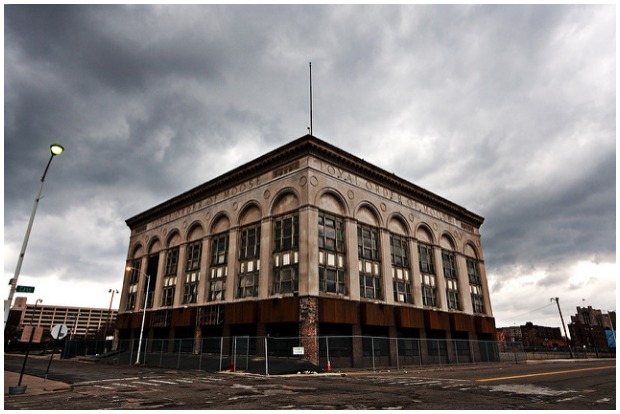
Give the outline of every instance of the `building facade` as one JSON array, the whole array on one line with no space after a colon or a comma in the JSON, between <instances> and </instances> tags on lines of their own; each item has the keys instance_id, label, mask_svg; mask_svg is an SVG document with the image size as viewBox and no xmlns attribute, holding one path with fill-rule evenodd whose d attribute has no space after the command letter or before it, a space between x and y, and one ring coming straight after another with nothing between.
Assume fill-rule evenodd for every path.
<instances>
[{"instance_id":1,"label":"building facade","mask_svg":"<svg viewBox=\"0 0 620 414\"><path fill-rule=\"evenodd\" d=\"M144 307L146 338L195 338L244 335L259 337L268 335L298 337L310 361L317 362L319 335L377 335L394 338L495 340L495 331L480 235L483 218L455 204L314 137L307 135L125 221L131 231L127 256L127 265L116 328L119 340L139 337ZM353 365L363 345L353 341Z\"/></svg>"},{"instance_id":2,"label":"building facade","mask_svg":"<svg viewBox=\"0 0 620 414\"><path fill-rule=\"evenodd\" d=\"M109 336L112 332L112 328L116 323L117 310L113 309L78 307L69 307L53 305L40 304L27 304L27 297L17 297L11 311L11 318L15 326L14 331L19 332L26 326L37 326L43 328L45 332L50 332L56 324L65 324L69 330L68 338L80 338L103 339L106 335L106 330Z\"/></svg>"},{"instance_id":3,"label":"building facade","mask_svg":"<svg viewBox=\"0 0 620 414\"><path fill-rule=\"evenodd\" d=\"M595 309L590 306L587 307L577 307L575 315L571 316L571 322L568 326L571 337L572 345L578 348L591 349L597 352L600 350L611 350L615 351L615 320L616 312L603 313L600 309Z\"/></svg>"},{"instance_id":4,"label":"building facade","mask_svg":"<svg viewBox=\"0 0 620 414\"><path fill-rule=\"evenodd\" d=\"M524 325L518 326L497 328L497 341L509 345L512 343L521 343L525 350L540 348L554 348L563 347L568 345L567 341L563 336L559 327L551 327L536 325L529 321Z\"/></svg>"}]
</instances>

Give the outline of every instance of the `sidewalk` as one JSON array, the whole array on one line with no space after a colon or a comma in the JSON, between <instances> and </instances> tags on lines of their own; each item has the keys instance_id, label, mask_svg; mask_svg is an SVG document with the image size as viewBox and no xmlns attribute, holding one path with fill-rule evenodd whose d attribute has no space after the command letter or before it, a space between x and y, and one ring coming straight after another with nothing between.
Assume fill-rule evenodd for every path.
<instances>
[{"instance_id":1,"label":"sidewalk","mask_svg":"<svg viewBox=\"0 0 620 414\"><path fill-rule=\"evenodd\" d=\"M37 395L63 391L67 391L71 389L70 385L62 382L49 380L45 381L44 378L28 375L24 375L22 379L21 386L27 386L26 390L24 394L11 394L12 397L15 396ZM16 387L19 381L19 373L5 370L4 373L4 391L5 399L9 392L9 387Z\"/></svg>"}]
</instances>

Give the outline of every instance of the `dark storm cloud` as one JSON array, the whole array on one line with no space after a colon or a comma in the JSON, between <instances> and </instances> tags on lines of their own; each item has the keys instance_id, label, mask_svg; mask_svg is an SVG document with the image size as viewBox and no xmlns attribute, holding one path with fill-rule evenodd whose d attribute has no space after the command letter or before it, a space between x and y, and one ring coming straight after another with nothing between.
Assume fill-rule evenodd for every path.
<instances>
[{"instance_id":1,"label":"dark storm cloud","mask_svg":"<svg viewBox=\"0 0 620 414\"><path fill-rule=\"evenodd\" d=\"M580 262L615 263L615 65L613 6L293 6L7 5L5 9L5 246L6 274L12 270L50 142L58 141L67 147L51 168L23 271L34 275L57 276L59 280L103 279L118 282L126 253L128 233L124 220L302 135L309 125L309 61L313 61L314 135L486 217L482 232L486 263L495 311L510 312L506 296L521 282L524 302L532 301L545 289L570 292L586 282L565 276Z\"/></svg>"}]
</instances>

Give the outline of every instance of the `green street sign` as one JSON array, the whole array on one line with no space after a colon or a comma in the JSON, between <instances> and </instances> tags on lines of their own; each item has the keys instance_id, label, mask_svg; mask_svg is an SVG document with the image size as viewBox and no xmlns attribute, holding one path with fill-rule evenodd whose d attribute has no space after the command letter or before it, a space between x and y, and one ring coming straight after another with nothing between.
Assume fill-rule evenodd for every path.
<instances>
[{"instance_id":1,"label":"green street sign","mask_svg":"<svg viewBox=\"0 0 620 414\"><path fill-rule=\"evenodd\" d=\"M21 293L34 293L35 289L35 287L31 286L22 286L18 285L17 287L16 285L16 292Z\"/></svg>"}]
</instances>

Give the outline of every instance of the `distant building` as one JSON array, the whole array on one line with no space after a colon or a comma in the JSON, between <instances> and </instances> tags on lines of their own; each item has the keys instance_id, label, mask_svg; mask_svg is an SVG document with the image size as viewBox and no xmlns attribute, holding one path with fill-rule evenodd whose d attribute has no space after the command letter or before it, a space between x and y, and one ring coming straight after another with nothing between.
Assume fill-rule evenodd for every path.
<instances>
[{"instance_id":1,"label":"distant building","mask_svg":"<svg viewBox=\"0 0 620 414\"><path fill-rule=\"evenodd\" d=\"M31 325L41 327L46 331L50 332L56 324L65 324L69 330L68 337L75 338L99 338L103 339L105 328L109 326L107 334L111 336L112 332L111 328L115 323L118 310L105 308L70 307L44 304L27 304L27 297L17 297L11 310L11 313L7 327L12 323L12 332L19 333L26 326Z\"/></svg>"},{"instance_id":2,"label":"distant building","mask_svg":"<svg viewBox=\"0 0 620 414\"><path fill-rule=\"evenodd\" d=\"M599 350L607 350L611 349L615 350L615 336L616 316L615 312L604 313L598 309L593 309L591 305L587 307L577 307L575 315L571 316L571 322L568 326L573 346L580 348Z\"/></svg>"},{"instance_id":3,"label":"distant building","mask_svg":"<svg viewBox=\"0 0 620 414\"><path fill-rule=\"evenodd\" d=\"M451 345L456 340L495 341L495 326L487 282L480 231L484 219L466 209L314 137L307 135L199 186L151 208L125 221L131 230L126 264L132 269L125 274L117 326L120 340L137 339L140 335L143 311L147 307L144 337L151 339L193 338L195 351L202 338L242 336L253 338L271 336L299 338L309 361L317 362L320 335L339 335L351 338L367 335L400 338L438 339L429 342L429 353L446 354L445 349L435 349L438 343ZM399 354L394 341L385 341L385 349L371 349L371 342L349 339L354 367L365 355L375 351L394 359ZM470 349L478 361L481 350ZM252 345L260 349L262 340Z\"/></svg>"},{"instance_id":4,"label":"distant building","mask_svg":"<svg viewBox=\"0 0 620 414\"><path fill-rule=\"evenodd\" d=\"M528 322L524 325L518 326L497 328L497 336L498 342L509 344L518 342L522 343L525 349L538 348L555 348L568 345L566 339L562 336L560 328L534 325L532 322Z\"/></svg>"},{"instance_id":5,"label":"distant building","mask_svg":"<svg viewBox=\"0 0 620 414\"><path fill-rule=\"evenodd\" d=\"M522 343L523 340L522 331L520 326L513 326L511 327L505 327L497 328L497 332L496 336L499 343Z\"/></svg>"}]
</instances>

